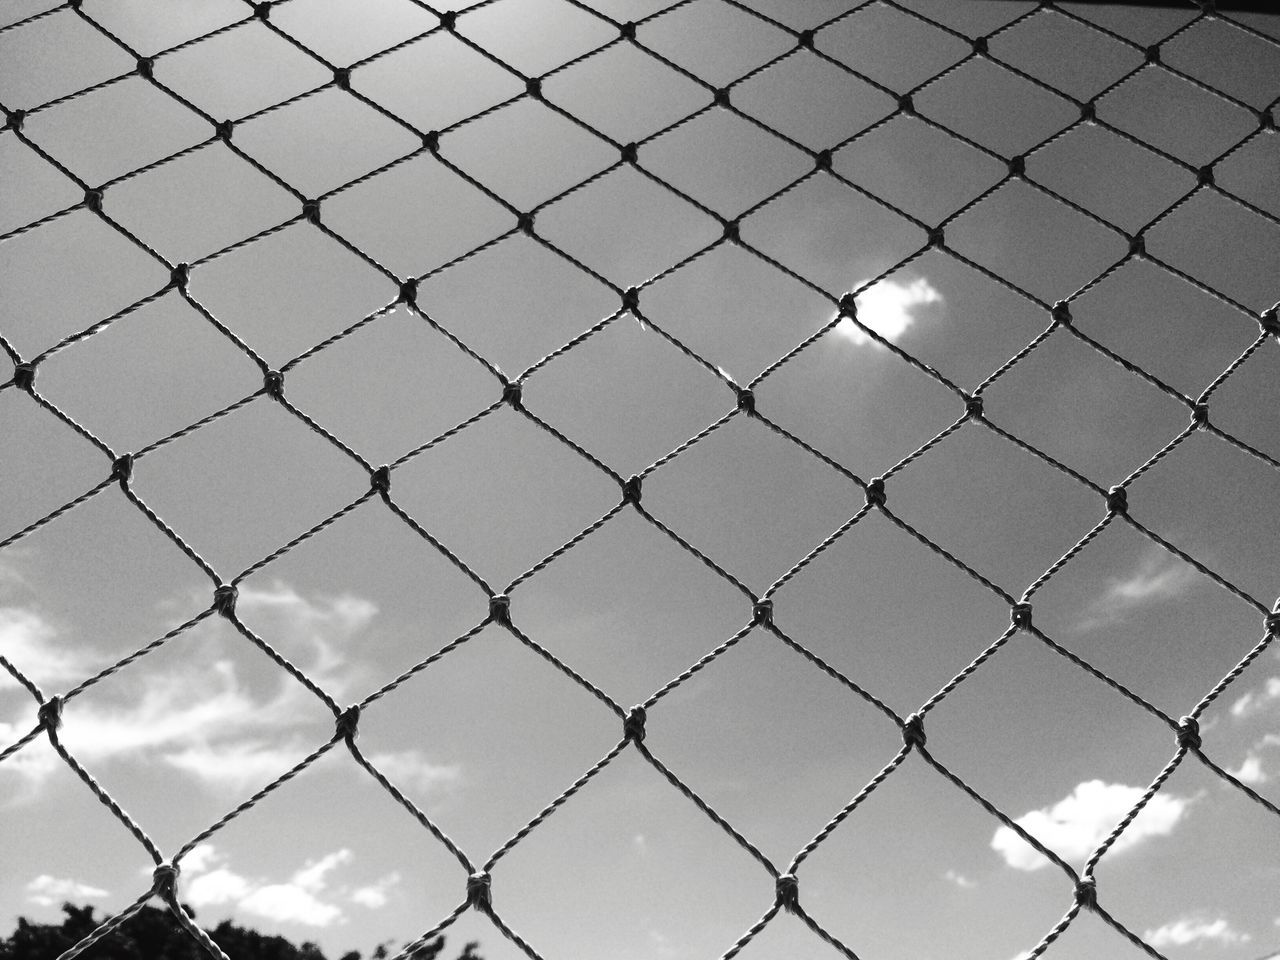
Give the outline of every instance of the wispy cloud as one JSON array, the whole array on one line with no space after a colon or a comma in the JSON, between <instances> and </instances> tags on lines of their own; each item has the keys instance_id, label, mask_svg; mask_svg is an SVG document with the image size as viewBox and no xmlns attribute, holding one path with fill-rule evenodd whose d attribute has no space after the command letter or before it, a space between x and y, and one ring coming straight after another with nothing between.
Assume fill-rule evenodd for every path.
<instances>
[{"instance_id":1,"label":"wispy cloud","mask_svg":"<svg viewBox=\"0 0 1280 960\"><path fill-rule=\"evenodd\" d=\"M386 905L389 899L389 891L400 883L402 875L394 871L376 880L373 884L358 887L351 892L350 897L351 902L370 909L380 909Z\"/></svg>"},{"instance_id":2,"label":"wispy cloud","mask_svg":"<svg viewBox=\"0 0 1280 960\"><path fill-rule=\"evenodd\" d=\"M336 668L346 665L346 659L339 652L373 620L378 611L377 606L367 599L347 594L334 597L304 597L290 586L277 580L266 588L241 587L236 608L245 620L261 630L273 644L280 644L293 656L308 652L309 672L326 675L331 693L340 693L343 677L335 673Z\"/></svg>"},{"instance_id":3,"label":"wispy cloud","mask_svg":"<svg viewBox=\"0 0 1280 960\"><path fill-rule=\"evenodd\" d=\"M860 322L890 342L896 342L915 321L914 311L920 306L943 302L942 294L926 279L922 277L907 283L900 283L890 279L882 280L857 296L857 315ZM844 319L835 328L836 333L857 345L876 342L849 319Z\"/></svg>"},{"instance_id":4,"label":"wispy cloud","mask_svg":"<svg viewBox=\"0 0 1280 960\"><path fill-rule=\"evenodd\" d=\"M283 677L270 699L258 699L240 680L233 662L220 660L208 665L193 663L167 673L149 672L114 687L119 701L105 704L92 701L67 706L59 739L81 762L164 762L210 782L244 783L261 778L270 750L254 751L255 736L296 725L309 715L300 709L307 692L291 678ZM61 761L50 751L27 747L0 766L0 773L15 773L37 782L51 774ZM273 768L278 775L289 767L287 762Z\"/></svg>"},{"instance_id":5,"label":"wispy cloud","mask_svg":"<svg viewBox=\"0 0 1280 960\"><path fill-rule=\"evenodd\" d=\"M67 878L57 878L43 873L26 884L27 899L36 905L47 906L66 901L82 901L108 896L108 891Z\"/></svg>"},{"instance_id":6,"label":"wispy cloud","mask_svg":"<svg viewBox=\"0 0 1280 960\"><path fill-rule=\"evenodd\" d=\"M1269 781L1275 774L1269 768L1266 755L1280 747L1280 733L1269 733L1254 742L1248 750L1244 759L1238 767L1227 771L1246 784L1258 785Z\"/></svg>"},{"instance_id":7,"label":"wispy cloud","mask_svg":"<svg viewBox=\"0 0 1280 960\"><path fill-rule=\"evenodd\" d=\"M1083 619L1078 625L1080 629L1093 629L1116 621L1135 609L1163 600L1179 596L1193 586L1198 576L1196 569L1158 547L1152 547L1126 576L1111 578L1105 591L1089 606Z\"/></svg>"},{"instance_id":8,"label":"wispy cloud","mask_svg":"<svg viewBox=\"0 0 1280 960\"><path fill-rule=\"evenodd\" d=\"M953 869L947 869L942 878L962 889L971 889L977 886L977 882Z\"/></svg>"},{"instance_id":9,"label":"wispy cloud","mask_svg":"<svg viewBox=\"0 0 1280 960\"><path fill-rule=\"evenodd\" d=\"M414 787L419 791L432 793L455 786L461 782L461 768L455 765L434 764L417 750L410 750L369 754L369 761L400 787Z\"/></svg>"},{"instance_id":10,"label":"wispy cloud","mask_svg":"<svg viewBox=\"0 0 1280 960\"><path fill-rule=\"evenodd\" d=\"M1267 782L1280 774L1280 676L1273 675L1267 678L1257 687L1244 693L1231 706L1230 715L1234 724L1245 727L1253 725L1252 740L1239 766L1229 771L1243 782L1256 785Z\"/></svg>"},{"instance_id":11,"label":"wispy cloud","mask_svg":"<svg viewBox=\"0 0 1280 960\"><path fill-rule=\"evenodd\" d=\"M350 849L343 848L306 863L283 882L270 882L264 878L250 878L231 869L225 856L209 843L195 847L182 863L182 899L195 907L231 906L240 911L277 922L325 928L345 920L345 914L334 898L344 898L368 906L379 894L385 904L385 891L400 879L397 875L390 875L372 886L350 891L343 885L331 890L331 874L353 860Z\"/></svg>"},{"instance_id":12,"label":"wispy cloud","mask_svg":"<svg viewBox=\"0 0 1280 960\"><path fill-rule=\"evenodd\" d=\"M1068 796L1048 807L1031 811L1018 818L1015 822L1044 845L1069 861L1079 862L1088 857L1132 808L1144 792L1143 788L1092 780L1080 783ZM1114 853L1123 852L1152 837L1168 835L1184 816L1192 800L1162 793L1155 795L1110 849ZM1008 826L1001 826L992 837L991 845L1015 870L1034 871L1048 865L1048 861Z\"/></svg>"},{"instance_id":13,"label":"wispy cloud","mask_svg":"<svg viewBox=\"0 0 1280 960\"><path fill-rule=\"evenodd\" d=\"M1196 578L1196 570L1189 565L1159 551L1156 555L1145 558L1139 569L1127 578L1113 581L1107 595L1109 601L1124 605L1135 605L1151 599L1177 595Z\"/></svg>"},{"instance_id":14,"label":"wispy cloud","mask_svg":"<svg viewBox=\"0 0 1280 960\"><path fill-rule=\"evenodd\" d=\"M1226 946L1248 942L1252 938L1246 933L1238 932L1231 927L1226 919L1220 918L1211 921L1192 917L1184 917L1156 928L1145 931L1141 938L1154 947L1160 949L1172 946L1184 946L1192 944L1213 943Z\"/></svg>"},{"instance_id":15,"label":"wispy cloud","mask_svg":"<svg viewBox=\"0 0 1280 960\"><path fill-rule=\"evenodd\" d=\"M308 755L326 734L327 712L304 686L282 671L269 670L263 677L242 678L235 661L223 658L232 644L243 645L220 620L210 620L176 642L186 641L192 656L160 670L148 658L113 676L101 689L67 705L59 738L81 762L163 763L212 786L262 785ZM342 652L377 613L374 604L355 596L305 598L288 585L277 583L268 588L241 588L237 609L314 680L336 698L363 664L348 662ZM17 641L5 645L41 654L31 662L43 662L45 674L74 674L79 668L73 656L58 660L56 632L37 618L12 616L0 622ZM458 767L434 764L415 750L379 754L373 759L395 780L426 792L459 782ZM17 776L36 787L62 763L51 750L34 743L0 763L0 776ZM34 720L32 704L24 705L27 727L10 718L0 722L0 737L6 745L25 734Z\"/></svg>"},{"instance_id":16,"label":"wispy cloud","mask_svg":"<svg viewBox=\"0 0 1280 960\"><path fill-rule=\"evenodd\" d=\"M1274 676L1267 679L1261 689L1247 692L1233 703L1230 711L1233 718L1237 720L1244 720L1264 712L1280 704L1280 676Z\"/></svg>"},{"instance_id":17,"label":"wispy cloud","mask_svg":"<svg viewBox=\"0 0 1280 960\"><path fill-rule=\"evenodd\" d=\"M58 633L48 621L33 609L8 606L0 608L0 653L29 679L40 685L59 684L82 679L89 675L97 664L96 660L79 647L58 643ZM20 683L6 670L0 669L0 690L18 687Z\"/></svg>"}]
</instances>

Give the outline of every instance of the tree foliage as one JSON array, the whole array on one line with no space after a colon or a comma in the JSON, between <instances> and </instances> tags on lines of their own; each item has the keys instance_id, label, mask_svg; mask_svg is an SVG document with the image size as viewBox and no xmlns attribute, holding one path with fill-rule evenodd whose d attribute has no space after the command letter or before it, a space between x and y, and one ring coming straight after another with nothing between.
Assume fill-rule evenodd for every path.
<instances>
[{"instance_id":1,"label":"tree foliage","mask_svg":"<svg viewBox=\"0 0 1280 960\"><path fill-rule=\"evenodd\" d=\"M167 909L146 906L79 956L84 960L210 960L203 947L179 925ZM0 938L0 960L54 960L100 925L102 920L94 917L94 907L64 903L61 923L38 924L19 917L16 928L8 938ZM206 932L231 960L328 960L316 944L309 942L296 945L283 937L267 935L224 921ZM444 947L443 936L425 945L413 954L413 960L436 960ZM370 960L392 957L397 952L387 944L379 944L370 955ZM475 943L468 943L456 960L482 960ZM343 955L339 960L361 960L361 954L353 951Z\"/></svg>"}]
</instances>

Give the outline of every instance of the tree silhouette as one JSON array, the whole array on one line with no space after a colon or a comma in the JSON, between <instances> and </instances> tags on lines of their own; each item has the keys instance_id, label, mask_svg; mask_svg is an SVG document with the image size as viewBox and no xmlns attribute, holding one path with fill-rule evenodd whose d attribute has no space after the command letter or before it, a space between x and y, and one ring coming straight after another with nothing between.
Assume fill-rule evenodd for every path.
<instances>
[{"instance_id":1,"label":"tree silhouette","mask_svg":"<svg viewBox=\"0 0 1280 960\"><path fill-rule=\"evenodd\" d=\"M85 960L208 960L208 955L200 944L177 924L168 910L146 906L79 956ZM62 923L39 924L20 917L10 937L0 939L0 960L54 960L100 925L101 920L94 917L94 907L64 903ZM224 921L206 932L231 960L328 960L316 944L307 941L297 946L281 936L270 936ZM412 953L413 960L435 960L444 948L444 937L438 937ZM467 944L456 960L482 960L475 942ZM370 960L380 960L394 955L395 950L380 943L370 955ZM360 952L350 951L338 960L361 960Z\"/></svg>"}]
</instances>

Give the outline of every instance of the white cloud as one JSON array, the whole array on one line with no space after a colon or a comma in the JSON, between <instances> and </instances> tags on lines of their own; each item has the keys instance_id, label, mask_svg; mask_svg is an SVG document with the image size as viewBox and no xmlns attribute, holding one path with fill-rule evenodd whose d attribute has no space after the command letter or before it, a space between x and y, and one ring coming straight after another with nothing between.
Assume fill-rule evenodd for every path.
<instances>
[{"instance_id":1,"label":"white cloud","mask_svg":"<svg viewBox=\"0 0 1280 960\"><path fill-rule=\"evenodd\" d=\"M977 882L952 869L948 869L943 875L944 879L962 889L971 889L977 886Z\"/></svg>"},{"instance_id":2,"label":"white cloud","mask_svg":"<svg viewBox=\"0 0 1280 960\"><path fill-rule=\"evenodd\" d=\"M208 843L195 847L181 863L181 899L193 906L231 905L244 912L278 922L320 927L330 926L345 919L342 907L326 899L331 873L354 859L351 850L344 848L307 863L293 873L287 882L273 883L240 875L227 865L227 858Z\"/></svg>"},{"instance_id":3,"label":"white cloud","mask_svg":"<svg viewBox=\"0 0 1280 960\"><path fill-rule=\"evenodd\" d=\"M370 909L379 909L385 906L388 901L388 891L401 882L401 875L397 872L392 872L379 879L370 885L359 887L352 891L350 898L352 902Z\"/></svg>"},{"instance_id":4,"label":"white cloud","mask_svg":"<svg viewBox=\"0 0 1280 960\"><path fill-rule=\"evenodd\" d=\"M1273 774L1267 770L1263 755L1265 751L1280 747L1280 733L1271 733L1264 736L1253 744L1249 749L1244 759L1238 768L1228 771L1238 779L1245 783L1254 785L1268 782Z\"/></svg>"},{"instance_id":5,"label":"white cloud","mask_svg":"<svg viewBox=\"0 0 1280 960\"><path fill-rule=\"evenodd\" d=\"M1135 608L1181 595L1197 581L1197 572L1194 567L1174 557L1159 547L1152 547L1126 576L1111 579L1105 591L1089 606L1087 614L1078 624L1078 629L1087 630L1113 623Z\"/></svg>"},{"instance_id":6,"label":"white cloud","mask_svg":"<svg viewBox=\"0 0 1280 960\"><path fill-rule=\"evenodd\" d=\"M217 743L203 743L164 753L163 761L207 783L234 787L252 783L265 784L293 765L307 753L309 748L297 739L289 739L285 744L273 744L255 738Z\"/></svg>"},{"instance_id":7,"label":"white cloud","mask_svg":"<svg viewBox=\"0 0 1280 960\"><path fill-rule=\"evenodd\" d=\"M1162 550L1157 549L1143 560L1138 569L1127 578L1112 581L1106 597L1111 601L1134 604L1153 599L1178 595L1188 585L1196 579L1196 571L1192 566L1168 555Z\"/></svg>"},{"instance_id":8,"label":"white cloud","mask_svg":"<svg viewBox=\"0 0 1280 960\"><path fill-rule=\"evenodd\" d=\"M1266 782L1269 778L1262 765L1262 759L1258 754L1250 752L1239 767L1227 771L1243 783L1254 785Z\"/></svg>"},{"instance_id":9,"label":"white cloud","mask_svg":"<svg viewBox=\"0 0 1280 960\"><path fill-rule=\"evenodd\" d=\"M344 660L335 650L350 646L349 641L363 630L376 616L378 609L371 601L351 595L329 597L305 598L291 587L277 580L268 588L240 587L236 604L239 615L292 657L309 647L311 651L308 670L312 675L325 674L331 694L341 692L342 678L332 673L335 668L344 665Z\"/></svg>"},{"instance_id":10,"label":"white cloud","mask_svg":"<svg viewBox=\"0 0 1280 960\"><path fill-rule=\"evenodd\" d=\"M1238 720L1242 720L1267 710L1270 707L1280 701L1280 675L1268 678L1261 690L1248 692L1235 701L1230 710L1233 717Z\"/></svg>"},{"instance_id":11,"label":"white cloud","mask_svg":"<svg viewBox=\"0 0 1280 960\"><path fill-rule=\"evenodd\" d=\"M314 892L324 889L326 882L326 876L337 867L348 862L352 859L352 852L345 848L328 854L316 861L310 862L294 874L292 882L301 888Z\"/></svg>"},{"instance_id":12,"label":"white cloud","mask_svg":"<svg viewBox=\"0 0 1280 960\"><path fill-rule=\"evenodd\" d=\"M183 900L196 907L238 902L251 893L251 886L248 880L226 867L220 866L206 873L199 875L183 884Z\"/></svg>"},{"instance_id":13,"label":"white cloud","mask_svg":"<svg viewBox=\"0 0 1280 960\"><path fill-rule=\"evenodd\" d=\"M1171 946L1183 946L1208 942L1229 945L1247 942L1252 938L1247 934L1238 932L1231 928L1227 920L1221 918L1211 921L1189 918L1181 918L1176 921L1145 932L1141 937L1153 947L1160 949Z\"/></svg>"},{"instance_id":14,"label":"white cloud","mask_svg":"<svg viewBox=\"0 0 1280 960\"><path fill-rule=\"evenodd\" d=\"M457 766L430 763L418 750L391 751L369 755L368 760L386 775L392 782L401 787L414 787L423 792L433 793L457 785L461 779L461 769Z\"/></svg>"},{"instance_id":15,"label":"white cloud","mask_svg":"<svg viewBox=\"0 0 1280 960\"><path fill-rule=\"evenodd\" d=\"M210 868L217 856L215 847L211 844L203 843L192 848L183 858L180 865L182 870L194 873L202 872ZM144 871L149 875L151 870Z\"/></svg>"},{"instance_id":16,"label":"white cloud","mask_svg":"<svg viewBox=\"0 0 1280 960\"><path fill-rule=\"evenodd\" d=\"M262 785L307 755L328 732L317 725L331 723L323 706L295 679L273 668L251 685L239 676L235 662L217 657L231 637L229 625L211 619L174 643L185 641L192 654L176 666L158 669L148 657L115 676L103 688L67 705L60 734L63 744L82 762L124 761L166 764L216 786ZM278 582L268 589L241 587L237 609L323 688L336 696L343 687L337 669L350 676L352 670L337 652L375 616L375 605L352 596L308 599ZM33 615L17 615L7 608L0 625L5 648L38 652L44 675L84 675L74 654L58 659L55 632ZM0 765L0 776L17 776L38 785L58 767L57 757L32 744ZM456 768L433 768L428 764L410 765L419 778L442 782L457 774ZM15 724L0 723L0 732L10 743L28 731Z\"/></svg>"},{"instance_id":17,"label":"white cloud","mask_svg":"<svg viewBox=\"0 0 1280 960\"><path fill-rule=\"evenodd\" d=\"M888 279L879 282L857 296L857 315L860 322L888 341L895 342L915 320L913 312L918 306L943 302L942 294L922 277L905 284ZM835 331L856 345L876 342L850 320L846 318L836 325Z\"/></svg>"},{"instance_id":18,"label":"white cloud","mask_svg":"<svg viewBox=\"0 0 1280 960\"><path fill-rule=\"evenodd\" d=\"M1044 845L1069 861L1081 862L1090 855L1132 808L1144 792L1143 788L1092 780L1080 783L1071 794L1049 807L1031 811L1014 821ZM1167 795L1163 792L1156 794L1110 848L1111 853L1122 852L1151 837L1168 835L1183 817L1191 803L1191 799ZM992 837L991 846L1015 869L1033 871L1048 865L1049 861L1007 826L1001 826Z\"/></svg>"},{"instance_id":19,"label":"white cloud","mask_svg":"<svg viewBox=\"0 0 1280 960\"><path fill-rule=\"evenodd\" d=\"M83 679L92 673L97 660L88 655L82 648L68 644L58 645L57 631L39 614L29 609L16 607L0 607L0 653L28 678L39 685L56 684ZM6 670L0 668L0 690L18 687L20 683Z\"/></svg>"},{"instance_id":20,"label":"white cloud","mask_svg":"<svg viewBox=\"0 0 1280 960\"><path fill-rule=\"evenodd\" d=\"M343 917L342 909L334 904L322 902L313 892L293 883L266 885L256 889L238 903L245 912L278 922L320 927L330 926Z\"/></svg>"},{"instance_id":21,"label":"white cloud","mask_svg":"<svg viewBox=\"0 0 1280 960\"><path fill-rule=\"evenodd\" d=\"M26 886L29 901L42 906L48 906L65 901L78 901L103 897L108 895L108 891L70 879L54 877L43 873L29 882Z\"/></svg>"}]
</instances>

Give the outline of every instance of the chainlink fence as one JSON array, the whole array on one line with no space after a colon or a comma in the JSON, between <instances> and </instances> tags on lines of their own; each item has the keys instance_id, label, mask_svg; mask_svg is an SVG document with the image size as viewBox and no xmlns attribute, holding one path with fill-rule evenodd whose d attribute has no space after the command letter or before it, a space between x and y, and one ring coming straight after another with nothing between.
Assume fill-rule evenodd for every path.
<instances>
[{"instance_id":1,"label":"chainlink fence","mask_svg":"<svg viewBox=\"0 0 1280 960\"><path fill-rule=\"evenodd\" d=\"M0 236L7 243L86 210L163 268L166 280L146 296L35 353L19 350L0 324L0 343L13 366L0 391L42 410L47 431L70 431L102 454L102 480L19 529L0 530L4 550L98 497L124 496L210 580L205 611L68 689L52 693L29 678L30 666L0 655L0 663L38 705L38 723L0 753L0 764L44 738L85 786L135 838L154 863L153 883L64 957L86 950L155 897L212 956L225 956L182 906L184 857L330 751L344 751L456 859L469 876L453 910L431 921L401 957L446 931L467 911L479 912L531 958L557 956L554 947L526 942L489 886L504 857L625 752L639 756L754 860L774 902L722 956L726 960L744 949L781 914L791 914L844 957L865 956L806 912L803 864L911 755L1045 857L1066 879L1060 916L1028 954L1047 953L1082 913L1095 915L1149 956L1163 955L1113 916L1094 870L1181 765L1202 765L1230 788L1279 817L1280 809L1203 748L1199 720L1280 634L1280 601L1246 590L1137 519L1127 502L1132 484L1195 435L1208 435L1275 471L1280 460L1215 423L1214 395L1242 371L1276 351L1280 325L1275 305L1260 309L1166 258L1148 237L1186 204L1211 196L1268 230L1280 222L1264 200L1240 195L1218 173L1231 158L1273 139L1275 100L1253 104L1216 84L1212 71L1187 72L1167 51L1195 43L1211 27L1280 62L1280 42L1255 21L1209 2L1188 10L1165 35L1143 44L1091 17L1089 5L1007 4L997 28L974 36L949 24L957 10L886 0L851 5L817 23L811 8L737 0L682 0L630 20L595 9L589 0L562 0L608 33L604 41L538 75L519 70L472 37L468 26L483 10L498 15L524 0L484 0L457 12L404 0L430 17L426 28L353 63L333 62L291 32L285 9L304 0L253 3L215 28L162 49L139 49L112 29L107 5L71 0L0 27L0 40L46 55L54 21L74 21L85 42L109 42L127 57L128 68L45 102L5 102L5 138L73 182L81 196ZM162 849L58 737L63 707L203 622L220 616L333 712L333 734L310 755L176 849ZM379 700L410 695L416 677L494 626L506 631L602 704L600 723L616 725L617 743L483 861L465 851L360 750L361 715ZM900 733L901 746L788 862L774 861L646 744L646 721L662 710L663 699L755 632L766 634L877 710ZM929 751L931 712L1009 643L1038 643L1168 727L1170 759L1078 870ZM488 597L487 617L356 703L344 705L237 616L238 584L369 501L380 502ZM878 514L1008 606L1009 626L933 695L903 716L860 679L829 664L774 618L774 595L867 518ZM525 632L509 597L624 513L642 520L741 594L741 628L638 704L621 703ZM1256 643L1181 715L1166 712L1041 629L1033 613L1037 593L1069 565L1090 563L1090 547L1103 531L1123 524L1197 570L1257 617ZM239 573L216 567L133 488L154 453L249 405L276 405L363 468L369 481L350 501ZM396 470L505 409L616 484L617 504L504 585L486 581L441 534L396 502ZM759 594L645 502L650 480L736 420L772 431L794 455L822 465L866 502ZM41 392L41 366L162 298L181 298L261 371L260 389L137 450L115 449ZM894 506L894 478L957 433L981 433L1021 449L1096 497L1091 529L1044 571L1026 571L1027 589L1015 595L914 526L911 511ZM491 396L469 416L389 463L370 462L288 394L293 369L399 308L448 339L492 383ZM635 322L720 382L723 413L636 475L622 475L560 426L528 409L525 396L543 369L613 326ZM803 434L777 422L760 389L842 324L951 394L954 421L877 476L863 475ZM984 395L1039 351L1072 341L1182 405L1187 419L1139 468L1105 486L1006 428ZM396 286L399 295L276 369L193 292L193 281L212 263L300 223L325 235ZM508 238L521 235L613 292L614 307L515 377L418 301L425 286ZM782 273L830 306L826 325L794 341L755 378L739 383L646 309L646 291L722 246L753 256L759 271ZM859 313L861 294L930 253L962 263L1039 314L1042 330L971 389L963 388ZM1082 330L1072 319L1075 302L1134 260L1165 271L1258 328L1251 342L1197 395L1187 394ZM288 217L190 262L173 262L112 215L112 194L134 178L173 163L211 144L220 144L297 201ZM392 270L330 222L325 209L345 193L428 154L505 211L505 226L423 275ZM540 231L540 220L617 169L631 171L718 223L714 237L633 285L621 285ZM1049 300L970 256L953 235L972 213L1010 184L1021 184L1058 209L1067 208L1120 242L1124 250L1066 296ZM912 235L910 252L851 290L826 286L754 243L753 220L815 177L855 193ZM87 181L29 133L40 115L135 77L208 125L203 140L103 183ZM319 195L304 192L240 146L238 135L248 121L336 89L414 138L408 152ZM532 100L613 150L613 161L530 209L449 158L448 142L478 121ZM716 112L726 112L808 157L806 170L727 217L645 165L660 138ZM943 218L924 219L845 175L839 161L904 116L985 156L1005 172ZM323 69L327 80L239 118L213 115L161 79L166 59L246 29L268 32ZM1036 154L1081 127L1098 127L1186 178L1186 189L1135 228L1123 228L1035 177ZM438 130L418 125L362 91L362 74L396 52L443 40L462 46L516 82L516 92ZM694 85L696 106L643 139L623 143L556 101L554 80L619 47ZM737 102L744 83L803 57L883 94L884 109L849 133L815 144L787 134ZM975 62L994 69L1070 115L1033 145L1008 156L936 118L922 104L949 76ZM1177 79L1244 130L1207 162L1194 163L1108 119L1108 99L1153 77ZM665 20L692 9L707 17L742 17L784 49L728 82L670 58L645 40ZM1003 43L1047 19L1079 33L1082 59L1087 41L1101 41L1131 61L1116 79L1090 97L1075 96L1001 56ZM859 68L859 57L841 49L873 9L960 48L934 74L896 90ZM1248 237L1225 233L1213 239L1225 259L1244 255ZM625 233L627 211L600 213ZM1253 518L1261 530L1274 528L1274 510ZM1261 280L1272 304L1277 288L1272 275ZM432 95L454 99L458 89L444 85ZM508 164L526 162L514 143Z\"/></svg>"}]
</instances>

